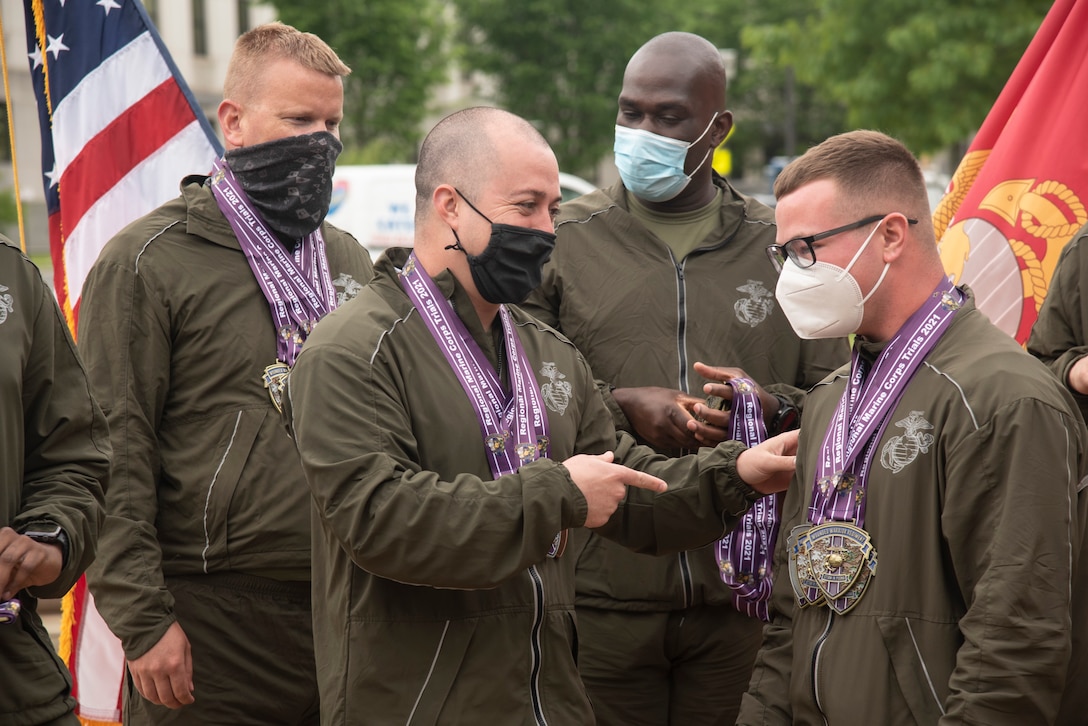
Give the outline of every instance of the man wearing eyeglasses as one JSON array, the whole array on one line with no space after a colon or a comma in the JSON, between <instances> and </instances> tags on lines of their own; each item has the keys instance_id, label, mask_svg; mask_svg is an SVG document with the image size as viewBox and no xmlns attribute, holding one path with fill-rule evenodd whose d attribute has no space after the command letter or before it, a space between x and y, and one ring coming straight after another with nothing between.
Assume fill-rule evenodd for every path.
<instances>
[{"instance_id":1,"label":"man wearing eyeglasses","mask_svg":"<svg viewBox=\"0 0 1088 726\"><path fill-rule=\"evenodd\" d=\"M775 565L789 576L776 579L772 601L779 615L768 625L738 724L828 724L1071 724L1084 722L1085 537L1088 434L1067 391L1041 365L977 311L971 290L950 283L937 253L922 173L914 156L899 142L875 131L857 131L829 138L786 167L776 182L778 243L767 250L780 275L775 294L798 334L809 339L856 333L851 363L807 395L794 483L785 499Z\"/></svg>"},{"instance_id":2,"label":"man wearing eyeglasses","mask_svg":"<svg viewBox=\"0 0 1088 726\"><path fill-rule=\"evenodd\" d=\"M629 431L665 455L712 445L726 437L727 413L707 408L703 383L743 372L775 394L760 396L766 425L773 434L796 423L796 409L789 403L844 362L849 352L844 340L799 341L773 297L775 277L763 254L774 238L773 210L739 193L710 167L712 154L732 128L732 113L726 109L726 75L718 48L700 36L672 32L651 39L629 59L618 101L614 149L621 182L562 205L556 226L557 242L539 288L522 307L568 336L588 359L619 429ZM578 554L579 667L601 726L705 726L733 723L761 637L762 621L739 611L732 588L723 582L713 545L662 559L634 553L596 535L579 532L575 550ZM699 362L734 367L730 370L705 367Z\"/></svg>"}]
</instances>

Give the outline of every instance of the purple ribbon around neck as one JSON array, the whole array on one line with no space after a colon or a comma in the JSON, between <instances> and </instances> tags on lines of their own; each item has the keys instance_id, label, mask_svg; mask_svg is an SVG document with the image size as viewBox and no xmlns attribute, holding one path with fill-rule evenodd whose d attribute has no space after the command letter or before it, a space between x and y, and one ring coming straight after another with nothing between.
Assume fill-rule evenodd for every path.
<instances>
[{"instance_id":1,"label":"purple ribbon around neck","mask_svg":"<svg viewBox=\"0 0 1088 726\"><path fill-rule=\"evenodd\" d=\"M401 283L461 384L476 413L482 436L482 441L494 478L517 471L523 464L549 456L548 418L543 399L526 354L505 305L499 307L507 354L507 374L512 388L508 395L482 351L452 307L412 253L400 274Z\"/></svg>"},{"instance_id":2,"label":"purple ribbon around neck","mask_svg":"<svg viewBox=\"0 0 1088 726\"><path fill-rule=\"evenodd\" d=\"M277 359L288 366L292 366L306 338L318 321L336 307L336 293L332 282L320 228L303 238L292 255L269 230L249 201L230 168L223 159L217 159L212 167L211 189L218 205L231 226L270 308L277 333Z\"/></svg>"},{"instance_id":3,"label":"purple ribbon around neck","mask_svg":"<svg viewBox=\"0 0 1088 726\"><path fill-rule=\"evenodd\" d=\"M769 600L773 586L772 561L780 524L781 506L781 494L773 494L759 498L740 519L735 529L720 540L715 549L721 579L733 590L733 604L739 612L766 621L770 619ZM750 447L762 442L767 436L761 404L753 381L743 378L735 378L728 381L733 390L731 413L731 429L733 438Z\"/></svg>"},{"instance_id":4,"label":"purple ribbon around neck","mask_svg":"<svg viewBox=\"0 0 1088 726\"><path fill-rule=\"evenodd\" d=\"M812 503L808 511L808 520L813 526L832 521L849 522L864 530L868 478L876 453L876 447L913 375L951 324L965 297L948 279L942 279L926 303L911 315L871 366L860 354L860 341L855 341L848 384L836 408L821 445L812 491ZM821 596L815 588L806 588L809 601L818 601Z\"/></svg>"}]
</instances>

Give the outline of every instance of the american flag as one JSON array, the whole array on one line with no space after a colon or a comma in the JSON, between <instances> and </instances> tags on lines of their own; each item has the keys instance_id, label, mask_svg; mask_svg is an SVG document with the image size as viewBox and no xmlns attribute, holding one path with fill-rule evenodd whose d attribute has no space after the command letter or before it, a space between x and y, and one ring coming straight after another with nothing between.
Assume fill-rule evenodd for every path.
<instances>
[{"instance_id":1,"label":"american flag","mask_svg":"<svg viewBox=\"0 0 1088 726\"><path fill-rule=\"evenodd\" d=\"M42 170L49 218L50 242L58 299L74 332L82 285L102 246L125 225L179 194L179 182L186 173L208 171L221 146L138 0L24 0L29 58L38 106L42 140Z\"/></svg>"},{"instance_id":2,"label":"american flag","mask_svg":"<svg viewBox=\"0 0 1088 726\"><path fill-rule=\"evenodd\" d=\"M29 61L38 107L42 141L42 170L49 218L50 244L58 300L74 335L82 284L103 246L128 223L178 195L180 179L187 173L208 171L222 148L138 0L24 0ZM113 723L121 721L121 687L124 681L124 657L119 644L97 612L83 578L64 601L61 650L72 672L79 716L84 723Z\"/></svg>"}]
</instances>

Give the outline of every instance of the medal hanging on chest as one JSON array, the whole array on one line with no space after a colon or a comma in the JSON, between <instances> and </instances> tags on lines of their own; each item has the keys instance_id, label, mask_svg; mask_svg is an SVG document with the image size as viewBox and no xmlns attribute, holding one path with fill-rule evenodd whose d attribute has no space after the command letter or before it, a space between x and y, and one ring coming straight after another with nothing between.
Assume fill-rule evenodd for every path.
<instances>
[{"instance_id":1,"label":"medal hanging on chest","mask_svg":"<svg viewBox=\"0 0 1088 726\"><path fill-rule=\"evenodd\" d=\"M877 444L916 370L950 325L965 296L947 280L942 280L924 305L909 318L871 366L860 354L860 341L855 341L848 383L822 441L808 511L808 523L793 528L786 541L791 581L799 607L826 605L838 614L845 614L855 607L865 594L877 570L877 552L871 534L864 529L868 482Z\"/></svg>"},{"instance_id":2,"label":"medal hanging on chest","mask_svg":"<svg viewBox=\"0 0 1088 726\"><path fill-rule=\"evenodd\" d=\"M329 270L323 237L319 228L302 239L292 255L272 234L250 203L230 168L221 158L214 165L210 185L218 206L230 224L258 284L268 303L277 334L277 359L263 370L262 381L275 408L281 412L287 376L306 338L320 319L336 307L336 295Z\"/></svg>"},{"instance_id":3,"label":"medal hanging on chest","mask_svg":"<svg viewBox=\"0 0 1088 726\"><path fill-rule=\"evenodd\" d=\"M510 394L506 393L496 372L456 312L412 253L400 274L400 283L458 379L477 416L483 449L493 477L515 472L522 466L549 455L548 415L537 382L506 305L499 306L499 319L502 325L507 361L506 371L510 385ZM557 533L547 553L549 557L559 557L565 548L567 538L565 530Z\"/></svg>"}]
</instances>

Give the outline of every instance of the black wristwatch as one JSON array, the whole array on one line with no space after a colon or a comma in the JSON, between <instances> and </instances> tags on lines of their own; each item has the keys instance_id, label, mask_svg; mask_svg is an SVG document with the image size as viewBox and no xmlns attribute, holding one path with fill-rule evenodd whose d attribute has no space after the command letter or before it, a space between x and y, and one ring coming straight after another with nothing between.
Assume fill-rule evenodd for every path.
<instances>
[{"instance_id":1,"label":"black wristwatch","mask_svg":"<svg viewBox=\"0 0 1088 726\"><path fill-rule=\"evenodd\" d=\"M69 554L69 542L66 534L60 525L45 526L39 525L32 525L22 533L20 533L39 543L59 545L62 551L62 568L67 566Z\"/></svg>"},{"instance_id":2,"label":"black wristwatch","mask_svg":"<svg viewBox=\"0 0 1088 726\"><path fill-rule=\"evenodd\" d=\"M770 425L770 433L775 434L782 433L796 428L799 424L799 411L790 401L783 397L776 394L772 394L779 402L779 408L771 420Z\"/></svg>"}]
</instances>

